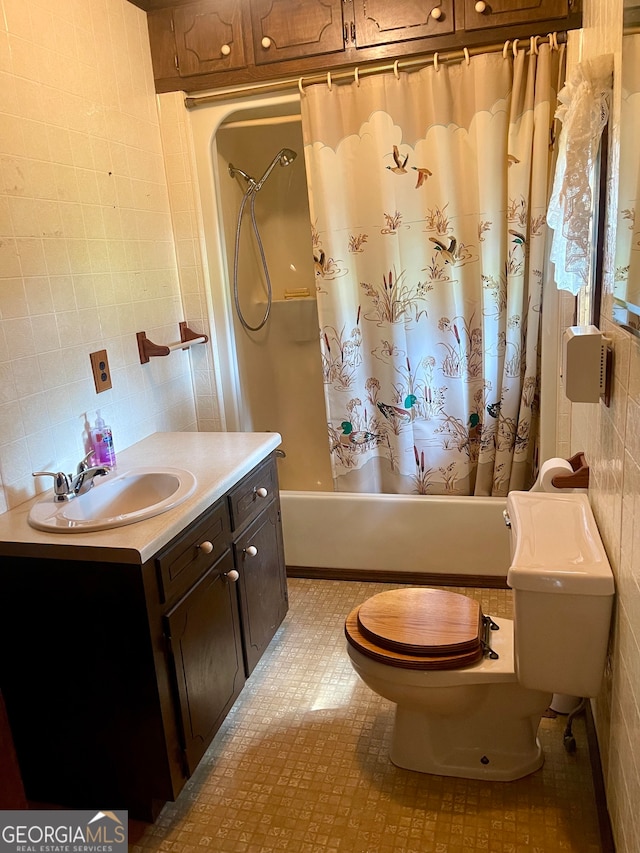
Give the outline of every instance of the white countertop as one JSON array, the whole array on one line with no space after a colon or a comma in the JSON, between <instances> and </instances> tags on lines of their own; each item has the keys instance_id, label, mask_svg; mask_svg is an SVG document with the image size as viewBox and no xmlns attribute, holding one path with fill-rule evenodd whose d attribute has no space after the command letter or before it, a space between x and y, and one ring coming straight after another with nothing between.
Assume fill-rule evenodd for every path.
<instances>
[{"instance_id":1,"label":"white countertop","mask_svg":"<svg viewBox=\"0 0 640 853\"><path fill-rule=\"evenodd\" d=\"M171 433L156 433L117 454L117 471L122 472L131 467L151 467L155 465L187 469L195 475L197 482L195 492L177 507L155 517L117 528L83 533L44 532L30 526L27 519L30 508L36 502L43 499L41 495L0 516L0 556L29 556L74 559L90 558L108 562L122 562L142 564L180 532L280 445L282 439L278 433L175 432Z\"/></svg>"}]
</instances>

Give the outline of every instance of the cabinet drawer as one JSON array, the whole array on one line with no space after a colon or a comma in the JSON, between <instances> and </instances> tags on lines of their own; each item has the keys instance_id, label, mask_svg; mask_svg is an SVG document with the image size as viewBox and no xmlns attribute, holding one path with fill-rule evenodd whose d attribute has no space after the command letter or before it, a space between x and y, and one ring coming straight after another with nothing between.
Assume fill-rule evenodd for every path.
<instances>
[{"instance_id":1,"label":"cabinet drawer","mask_svg":"<svg viewBox=\"0 0 640 853\"><path fill-rule=\"evenodd\" d=\"M229 501L232 529L237 530L263 510L277 496L277 471L274 457L270 457L267 461L258 466L229 493Z\"/></svg>"},{"instance_id":2,"label":"cabinet drawer","mask_svg":"<svg viewBox=\"0 0 640 853\"><path fill-rule=\"evenodd\" d=\"M179 538L175 540L162 552L156 558L161 601L167 602L182 594L212 565L220 558L228 547L230 539L230 528L226 501L222 499L192 524Z\"/></svg>"}]
</instances>

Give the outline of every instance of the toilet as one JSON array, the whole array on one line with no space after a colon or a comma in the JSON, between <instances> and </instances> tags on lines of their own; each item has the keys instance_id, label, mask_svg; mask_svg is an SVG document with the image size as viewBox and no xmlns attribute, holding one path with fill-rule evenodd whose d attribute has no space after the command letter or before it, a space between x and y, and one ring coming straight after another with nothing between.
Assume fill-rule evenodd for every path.
<instances>
[{"instance_id":1,"label":"toilet","mask_svg":"<svg viewBox=\"0 0 640 853\"><path fill-rule=\"evenodd\" d=\"M348 655L357 674L370 689L397 705L389 758L399 767L420 772L465 778L511 781L536 771L545 760L537 735L539 721L555 693L593 698L599 691L605 664L614 592L614 579L586 494L510 492L504 517L511 534L511 562L506 581L513 591L514 620L484 615L476 601L460 593L424 588L405 588L383 592L358 605L344 622Z\"/></svg>"}]
</instances>

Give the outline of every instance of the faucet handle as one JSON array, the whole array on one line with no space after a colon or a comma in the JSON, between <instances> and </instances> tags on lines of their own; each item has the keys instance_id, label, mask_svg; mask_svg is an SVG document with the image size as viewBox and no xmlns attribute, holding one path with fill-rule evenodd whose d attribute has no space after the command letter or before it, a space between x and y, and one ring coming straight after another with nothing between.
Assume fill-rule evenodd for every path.
<instances>
[{"instance_id":1,"label":"faucet handle","mask_svg":"<svg viewBox=\"0 0 640 853\"><path fill-rule=\"evenodd\" d=\"M94 452L92 448L85 456L77 465L76 474L79 474L91 467L89 459L93 456Z\"/></svg>"},{"instance_id":2,"label":"faucet handle","mask_svg":"<svg viewBox=\"0 0 640 853\"><path fill-rule=\"evenodd\" d=\"M32 472L32 477L49 476L54 477L54 500L57 501L68 500L71 492L70 479L67 475L62 472L54 472L40 471L38 472Z\"/></svg>"}]
</instances>

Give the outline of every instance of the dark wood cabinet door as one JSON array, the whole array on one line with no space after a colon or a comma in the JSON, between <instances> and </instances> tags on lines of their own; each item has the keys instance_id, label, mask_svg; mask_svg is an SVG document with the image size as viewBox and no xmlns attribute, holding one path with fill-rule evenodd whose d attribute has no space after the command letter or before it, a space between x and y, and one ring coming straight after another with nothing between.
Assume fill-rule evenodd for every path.
<instances>
[{"instance_id":1,"label":"dark wood cabinet door","mask_svg":"<svg viewBox=\"0 0 640 853\"><path fill-rule=\"evenodd\" d=\"M353 5L356 43L357 47L365 47L395 43L408 40L450 34L455 31L453 0L445 0L438 2L427 3L422 0L396 0L392 3L387 0L354 0ZM435 7L438 11L439 17L431 16Z\"/></svg>"},{"instance_id":2,"label":"dark wood cabinet door","mask_svg":"<svg viewBox=\"0 0 640 853\"><path fill-rule=\"evenodd\" d=\"M236 556L235 560L239 573L241 612L245 645L245 659L247 675L252 672L286 614L288 605L286 576L283 555L279 504L277 500L257 518L237 540L234 546Z\"/></svg>"},{"instance_id":3,"label":"dark wood cabinet door","mask_svg":"<svg viewBox=\"0 0 640 853\"><path fill-rule=\"evenodd\" d=\"M226 575L233 570L232 552L227 552L165 617L165 627L173 659L187 766L191 775L244 685L245 680L236 583Z\"/></svg>"},{"instance_id":4,"label":"dark wood cabinet door","mask_svg":"<svg viewBox=\"0 0 640 853\"><path fill-rule=\"evenodd\" d=\"M476 0L464 0L465 18L465 30L472 30L482 29L563 18L569 14L570 0L487 0L481 4Z\"/></svg>"},{"instance_id":5,"label":"dark wood cabinet door","mask_svg":"<svg viewBox=\"0 0 640 853\"><path fill-rule=\"evenodd\" d=\"M259 65L290 59L294 59L344 50L342 0L251 0L251 17L255 63Z\"/></svg>"},{"instance_id":6,"label":"dark wood cabinet door","mask_svg":"<svg viewBox=\"0 0 640 853\"><path fill-rule=\"evenodd\" d=\"M246 61L242 29L241 0L202 0L200 2L177 6L173 13L178 70L181 76L216 72L246 67Z\"/></svg>"}]
</instances>

